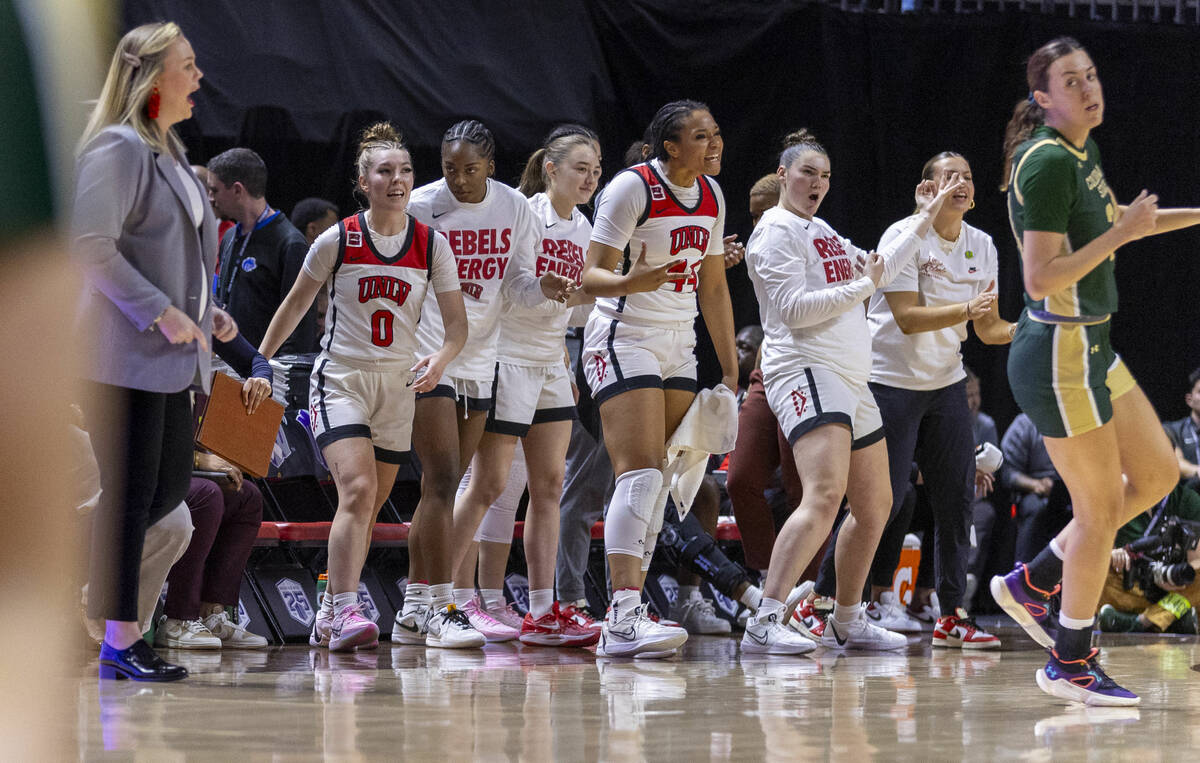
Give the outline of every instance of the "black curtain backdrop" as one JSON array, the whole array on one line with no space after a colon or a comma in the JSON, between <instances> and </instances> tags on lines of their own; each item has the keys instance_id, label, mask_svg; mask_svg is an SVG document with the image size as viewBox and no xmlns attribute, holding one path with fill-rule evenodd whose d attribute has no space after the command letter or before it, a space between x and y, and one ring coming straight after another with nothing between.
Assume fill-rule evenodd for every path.
<instances>
[{"instance_id":1,"label":"black curtain backdrop","mask_svg":"<svg viewBox=\"0 0 1200 763\"><path fill-rule=\"evenodd\" d=\"M1087 21L1015 12L968 15L891 15L846 13L821 5L741 0L529 0L432 3L413 0L205 0L125 0L125 29L150 20L175 19L188 34L205 74L193 119L179 127L196 163L238 144L261 152L270 167L269 199L287 210L303 196L324 195L349 212L354 132L382 115L399 125L412 144L420 184L437 178L440 135L453 121L469 116L482 119L497 135L497 178L514 182L526 158L556 123L572 120L593 126L603 137L606 178L618 169L624 148L641 135L657 107L672 99L692 98L708 102L727 140L720 182L729 201L727 230L748 237L747 191L756 178L775 169L781 136L803 125L814 131L830 152L834 181L820 215L861 246L872 248L887 225L912 211L912 192L925 159L946 148L964 153L975 173L977 208L966 219L994 236L1000 252L1001 312L1011 320L1020 313L1020 276L1000 185L1002 132L1015 102L1025 96L1024 60L1040 43L1067 33L1087 46L1100 71L1107 102L1105 124L1095 132L1109 182L1123 201L1144 187L1158 193L1164 206L1200 205L1200 88L1200 31L1193 27ZM1114 321L1113 340L1163 418L1183 416L1186 375L1200 363L1199 312L1192 292L1200 278L1200 232L1191 230L1145 240L1124 248L1117 260L1122 309ZM1003 428L1017 412L1005 380L1006 349L985 347L972 337L963 352L983 380L984 406ZM757 321L757 310L743 265L729 272L738 326Z\"/></svg>"}]
</instances>

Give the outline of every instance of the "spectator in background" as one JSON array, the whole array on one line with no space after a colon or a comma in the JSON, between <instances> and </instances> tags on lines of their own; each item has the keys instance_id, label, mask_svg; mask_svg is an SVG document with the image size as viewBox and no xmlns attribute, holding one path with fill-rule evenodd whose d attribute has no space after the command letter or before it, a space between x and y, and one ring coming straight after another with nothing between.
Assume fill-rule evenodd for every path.
<instances>
[{"instance_id":1,"label":"spectator in background","mask_svg":"<svg viewBox=\"0 0 1200 763\"><path fill-rule=\"evenodd\" d=\"M273 209L265 199L267 169L261 158L248 148L234 148L220 154L209 161L209 199L217 216L235 221L236 225L222 237L214 292L216 299L236 320L242 334L251 345L259 346L271 319L296 280L308 249L305 238L280 210ZM315 352L317 348L316 309L310 308L291 335L280 348L278 354Z\"/></svg>"},{"instance_id":2,"label":"spectator in background","mask_svg":"<svg viewBox=\"0 0 1200 763\"><path fill-rule=\"evenodd\" d=\"M777 173L768 173L755 182L749 193L749 209L751 217L752 227L757 225L763 213L768 209L778 204L780 189L780 182Z\"/></svg>"},{"instance_id":3,"label":"spectator in background","mask_svg":"<svg viewBox=\"0 0 1200 763\"><path fill-rule=\"evenodd\" d=\"M1001 476L1004 484L1012 493L1016 507L1017 533L1015 561L1028 562L1063 529L1072 517L1070 498L1046 450L1042 436L1027 415L1023 413L1016 417L1004 435L1001 446L1006 462Z\"/></svg>"},{"instance_id":4,"label":"spectator in background","mask_svg":"<svg viewBox=\"0 0 1200 763\"><path fill-rule=\"evenodd\" d=\"M340 218L337 206L324 199L309 197L298 202L294 208L291 217L292 223L302 234L310 247L318 235L338 222ZM316 337L323 336L325 329L325 319L328 308L328 288L324 285L317 294L316 303Z\"/></svg>"},{"instance_id":5,"label":"spectator in background","mask_svg":"<svg viewBox=\"0 0 1200 763\"><path fill-rule=\"evenodd\" d=\"M1181 419L1164 423L1164 428L1174 448L1179 467L1181 481L1192 490L1200 491L1200 418L1200 368L1196 368L1188 377L1188 392L1183 396L1190 410L1189 415Z\"/></svg>"},{"instance_id":6,"label":"spectator in background","mask_svg":"<svg viewBox=\"0 0 1200 763\"><path fill-rule=\"evenodd\" d=\"M969 610L980 580L985 578L988 568L1009 569L1011 560L1004 560L997 566L995 556L997 522L999 515L993 494L986 494L979 490L977 477L977 490L971 506L973 544L969 556L966 592L964 598ZM968 367L964 365L966 375L966 393L975 445L989 443L996 447L1000 447L998 431L992 417L981 411L981 389L979 377ZM996 481L1002 481L1003 470L995 475Z\"/></svg>"}]
</instances>

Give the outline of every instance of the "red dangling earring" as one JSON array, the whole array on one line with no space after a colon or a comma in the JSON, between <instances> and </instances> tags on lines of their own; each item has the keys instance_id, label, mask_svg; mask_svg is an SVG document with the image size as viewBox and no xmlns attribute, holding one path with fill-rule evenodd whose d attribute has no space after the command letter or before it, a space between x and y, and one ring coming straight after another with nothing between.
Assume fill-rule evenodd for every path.
<instances>
[{"instance_id":1,"label":"red dangling earring","mask_svg":"<svg viewBox=\"0 0 1200 763\"><path fill-rule=\"evenodd\" d=\"M157 87L154 87L147 101L147 114L150 120L157 119L159 115L160 101L160 95Z\"/></svg>"}]
</instances>

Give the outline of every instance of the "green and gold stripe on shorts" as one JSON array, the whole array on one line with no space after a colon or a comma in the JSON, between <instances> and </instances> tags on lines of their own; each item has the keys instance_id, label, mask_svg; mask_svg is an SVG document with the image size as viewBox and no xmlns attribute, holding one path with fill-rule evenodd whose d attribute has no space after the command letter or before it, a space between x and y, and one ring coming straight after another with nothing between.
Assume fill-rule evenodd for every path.
<instances>
[{"instance_id":1,"label":"green and gold stripe on shorts","mask_svg":"<svg viewBox=\"0 0 1200 763\"><path fill-rule=\"evenodd\" d=\"M1068 437L1083 433L1099 427L1103 424L1098 406L1089 383L1090 378L1089 345L1086 329L1081 326L1058 325L1054 327L1052 351L1052 383L1059 413Z\"/></svg>"}]
</instances>

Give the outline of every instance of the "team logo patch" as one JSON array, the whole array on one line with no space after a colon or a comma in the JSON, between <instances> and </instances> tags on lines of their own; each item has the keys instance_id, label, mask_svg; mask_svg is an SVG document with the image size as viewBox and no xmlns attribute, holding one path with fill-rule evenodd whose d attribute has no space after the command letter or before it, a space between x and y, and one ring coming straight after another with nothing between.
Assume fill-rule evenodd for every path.
<instances>
[{"instance_id":1,"label":"team logo patch","mask_svg":"<svg viewBox=\"0 0 1200 763\"><path fill-rule=\"evenodd\" d=\"M256 258L252 257L246 257L241 264L241 269L245 272L251 272L257 268Z\"/></svg>"},{"instance_id":2,"label":"team logo patch","mask_svg":"<svg viewBox=\"0 0 1200 763\"><path fill-rule=\"evenodd\" d=\"M276 582L276 587L286 607L290 617L304 626L310 626L315 618L315 614L301 584L294 580L285 577Z\"/></svg>"},{"instance_id":3,"label":"team logo patch","mask_svg":"<svg viewBox=\"0 0 1200 763\"><path fill-rule=\"evenodd\" d=\"M802 416L806 408L808 399L805 393L799 389L794 389L790 394L797 417L798 416Z\"/></svg>"},{"instance_id":4,"label":"team logo patch","mask_svg":"<svg viewBox=\"0 0 1200 763\"><path fill-rule=\"evenodd\" d=\"M239 626L245 628L249 626L251 620L243 602L239 596L237 612L237 622Z\"/></svg>"},{"instance_id":5,"label":"team logo patch","mask_svg":"<svg viewBox=\"0 0 1200 763\"><path fill-rule=\"evenodd\" d=\"M665 189L660 185L654 184L650 186L650 194L653 201L661 201L666 199Z\"/></svg>"},{"instance_id":6,"label":"team logo patch","mask_svg":"<svg viewBox=\"0 0 1200 763\"><path fill-rule=\"evenodd\" d=\"M361 247L363 243L362 235L361 231L349 231L347 234L347 247Z\"/></svg>"},{"instance_id":7,"label":"team logo patch","mask_svg":"<svg viewBox=\"0 0 1200 763\"><path fill-rule=\"evenodd\" d=\"M598 383L603 383L607 370L607 364L605 360L602 356L597 354L594 357L595 370L597 375Z\"/></svg>"}]
</instances>

